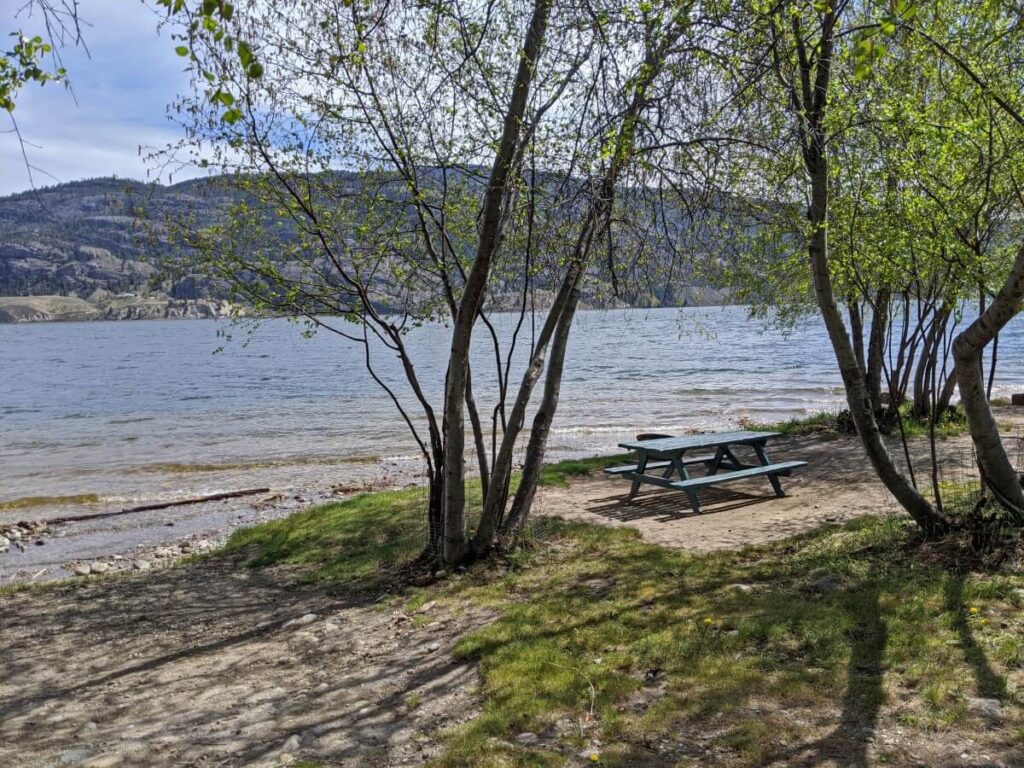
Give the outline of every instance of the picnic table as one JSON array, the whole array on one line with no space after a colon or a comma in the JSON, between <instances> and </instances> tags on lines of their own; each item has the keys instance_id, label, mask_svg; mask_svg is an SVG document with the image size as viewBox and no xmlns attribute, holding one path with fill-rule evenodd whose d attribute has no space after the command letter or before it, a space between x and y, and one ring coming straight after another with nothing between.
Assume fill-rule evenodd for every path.
<instances>
[{"instance_id":1,"label":"picnic table","mask_svg":"<svg viewBox=\"0 0 1024 768\"><path fill-rule=\"evenodd\" d=\"M630 479L632 483L629 498L634 498L642 484L651 484L686 493L694 512L700 512L697 491L702 488L756 476L767 476L777 496L785 496L780 479L808 463L804 461L771 462L765 448L767 441L782 434L778 432L736 431L673 437L664 437L622 443L618 445L636 454L638 463L604 469L606 473ZM753 464L740 461L733 450L739 447L746 447L753 450L758 463ZM703 464L708 469L705 475L690 477L687 467ZM694 451L706 453L692 456Z\"/></svg>"}]
</instances>

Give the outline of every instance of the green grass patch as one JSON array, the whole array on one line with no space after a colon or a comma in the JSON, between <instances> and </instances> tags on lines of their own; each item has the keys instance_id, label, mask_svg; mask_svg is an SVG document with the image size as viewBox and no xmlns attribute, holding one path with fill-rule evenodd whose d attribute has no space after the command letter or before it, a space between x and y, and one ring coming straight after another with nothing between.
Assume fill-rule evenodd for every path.
<instances>
[{"instance_id":1,"label":"green grass patch","mask_svg":"<svg viewBox=\"0 0 1024 768\"><path fill-rule=\"evenodd\" d=\"M486 604L501 612L499 620L461 641L455 654L480 665L484 706L483 714L452 734L442 766L564 765L592 740L601 742L601 765L657 764L646 744L674 744L682 756L692 749L692 734L706 734L702 743L737 766L798 759L800 746L848 724L833 737L856 742L864 725L899 714L904 726L927 732L980 726L966 710L967 696L1001 698L1012 723L1019 727L1022 696L1006 680L1023 670L1018 592L1024 581L1019 574L957 574L916 555L916 533L910 524L889 519L866 518L769 546L699 556L645 544L633 530L552 523L529 565L498 577L482 567L445 586L440 602L454 611L467 604ZM543 748L515 745L514 736L525 730L543 735ZM813 725L825 714L828 726Z\"/></svg>"},{"instance_id":2,"label":"green grass patch","mask_svg":"<svg viewBox=\"0 0 1024 768\"><path fill-rule=\"evenodd\" d=\"M855 428L848 411L822 412L799 418L770 423L757 422L750 419L740 419L741 428L759 431L776 431L788 436L813 436L829 438L855 434ZM935 426L936 437L945 438L958 436L969 432L966 417L958 405L943 414ZM930 436L930 426L928 420L914 416L911 404L904 404L900 409L903 430L908 438L921 438ZM900 436L900 425L894 420L887 428L890 435Z\"/></svg>"},{"instance_id":3,"label":"green grass patch","mask_svg":"<svg viewBox=\"0 0 1024 768\"><path fill-rule=\"evenodd\" d=\"M1021 617L1024 577L1019 572L973 573L954 571L937 546L921 544L911 523L891 518L864 518L766 546L701 555L646 544L634 530L536 518L531 527L528 547L508 558L477 564L432 586L398 593L410 612L430 599L455 616L470 607L493 610L499 618L457 643L455 656L479 666L482 713L447 734L440 768L575 765L593 744L601 765L704 765L709 758L739 766L814 762L812 745L827 737L840 744L862 743L864 730L884 721L905 729L906 738L927 741L938 731L955 741L987 726L970 713L966 699L977 696L1001 699L1008 733L1024 728L1024 621ZM248 551L253 565L290 564L304 567L305 576L347 593L381 588L422 547L426 489L367 494L236 533L227 548ZM623 460L617 457L564 463L544 471L551 485ZM520 743L516 736L526 731L539 735L535 743ZM413 711L421 702L410 697L404 707ZM473 488L470 504L479 504L479 491Z\"/></svg>"},{"instance_id":4,"label":"green grass patch","mask_svg":"<svg viewBox=\"0 0 1024 768\"><path fill-rule=\"evenodd\" d=\"M253 566L286 565L303 566L305 579L337 585L349 591L369 592L381 589L394 579L396 569L421 553L426 541L426 525L427 489L417 488L361 494L341 502L315 507L288 517L236 531L229 539L225 548L228 553L246 552L249 556L248 563ZM480 495L478 487L469 494L471 504Z\"/></svg>"},{"instance_id":5,"label":"green grass patch","mask_svg":"<svg viewBox=\"0 0 1024 768\"><path fill-rule=\"evenodd\" d=\"M371 592L382 589L395 580L395 569L419 555L427 541L425 510L428 502L426 487L416 487L402 490L365 493L341 502L316 507L285 518L236 531L225 545L228 553L247 552L249 564L255 566L286 565L303 567L305 579L326 582L351 590ZM565 485L570 477L584 475L601 468L623 462L629 457L618 456L565 461L543 467L539 485ZM479 483L467 482L467 505L472 510L482 504Z\"/></svg>"},{"instance_id":6,"label":"green grass patch","mask_svg":"<svg viewBox=\"0 0 1024 768\"><path fill-rule=\"evenodd\" d=\"M636 464L636 457L629 454L566 460L543 467L537 483L542 486L567 486L570 478L575 477L585 476L605 468L622 464Z\"/></svg>"},{"instance_id":7,"label":"green grass patch","mask_svg":"<svg viewBox=\"0 0 1024 768\"><path fill-rule=\"evenodd\" d=\"M838 413L822 412L803 417L776 422L759 422L746 418L741 418L738 424L741 428L754 431L767 431L778 432L788 436L797 436L812 435L826 437L837 437L844 433L838 422Z\"/></svg>"}]
</instances>

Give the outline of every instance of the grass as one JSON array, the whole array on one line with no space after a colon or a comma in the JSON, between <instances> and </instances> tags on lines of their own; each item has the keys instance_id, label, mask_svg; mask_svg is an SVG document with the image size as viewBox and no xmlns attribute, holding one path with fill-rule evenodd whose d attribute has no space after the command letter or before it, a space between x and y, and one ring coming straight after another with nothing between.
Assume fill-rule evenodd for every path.
<instances>
[{"instance_id":1,"label":"grass","mask_svg":"<svg viewBox=\"0 0 1024 768\"><path fill-rule=\"evenodd\" d=\"M741 419L740 424L743 428L759 431L776 431L788 436L803 436L812 435L817 437L830 438L855 434L855 430L847 410L838 412L822 412L799 418L773 423L761 423L746 419ZM935 428L936 436L940 438L956 437L968 433L966 417L958 406L942 416ZM913 416L910 403L900 407L904 433L909 438L921 438L930 436L930 428L928 420ZM890 435L899 437L900 432L899 425L894 423Z\"/></svg>"},{"instance_id":2,"label":"grass","mask_svg":"<svg viewBox=\"0 0 1024 768\"><path fill-rule=\"evenodd\" d=\"M234 532L225 547L228 553L249 553L251 566L288 565L305 567L304 578L331 584L349 591L376 592L385 589L395 581L396 570L419 554L427 540L424 512L427 502L426 488L416 488L360 494L344 501L313 508L283 519ZM615 456L565 461L544 467L538 482L543 486L565 486L570 477L583 475L600 468L622 462L626 457ZM467 486L467 501L470 508L481 503L478 483L470 482Z\"/></svg>"},{"instance_id":3,"label":"grass","mask_svg":"<svg viewBox=\"0 0 1024 768\"><path fill-rule=\"evenodd\" d=\"M921 545L909 523L889 518L865 518L772 545L699 556L643 543L635 531L538 518L534 523L528 550L503 561L479 564L440 583L399 596L411 610L431 599L447 613L485 606L499 618L458 642L456 656L477 663L481 677L481 714L447 735L440 768L578 765L581 750L593 749L601 766L702 765L713 759L730 764L866 762L864 732L883 720L904 729L904 736L879 757L900 763L903 742L958 744L969 730L975 738L982 727L967 708L968 696L998 697L1008 715L1003 728L1023 737L1024 647L1020 610L1024 579L1018 572L975 574L950 569L933 545ZM290 563L304 566L306 576L336 589L356 590L375 585L420 549L425 490L369 494L239 532L228 547L249 549L256 565ZM544 471L550 485L620 459L566 462ZM526 730L539 735L535 744L520 744L515 737Z\"/></svg>"}]
</instances>

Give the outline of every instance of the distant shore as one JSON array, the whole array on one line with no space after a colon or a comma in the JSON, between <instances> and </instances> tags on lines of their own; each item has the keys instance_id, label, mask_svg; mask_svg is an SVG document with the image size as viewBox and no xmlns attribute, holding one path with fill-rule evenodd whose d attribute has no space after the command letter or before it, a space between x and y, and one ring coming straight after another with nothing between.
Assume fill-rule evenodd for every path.
<instances>
[{"instance_id":1,"label":"distant shore","mask_svg":"<svg viewBox=\"0 0 1024 768\"><path fill-rule=\"evenodd\" d=\"M217 299L184 299L178 300L164 296L141 296L133 294L105 295L96 300L88 300L73 296L59 296L55 295L35 296L0 297L0 323L67 322L105 320L178 319L212 319L238 313L238 308L229 302Z\"/></svg>"},{"instance_id":2,"label":"distant shore","mask_svg":"<svg viewBox=\"0 0 1024 768\"><path fill-rule=\"evenodd\" d=\"M215 319L225 317L256 316L252 310L223 299L208 298L176 299L165 294L145 295L132 293L114 294L99 290L87 298L56 295L22 296L0 296L0 324L14 324L44 322L73 322L114 320L199 319ZM684 302L679 306L719 306L731 303L727 293L719 289L695 286L684 289ZM495 296L491 301L493 311L518 311L521 305L521 293ZM581 310L637 308L620 301L583 301L580 306ZM539 310L548 306L549 294L545 291L537 291L534 296L534 306Z\"/></svg>"}]
</instances>

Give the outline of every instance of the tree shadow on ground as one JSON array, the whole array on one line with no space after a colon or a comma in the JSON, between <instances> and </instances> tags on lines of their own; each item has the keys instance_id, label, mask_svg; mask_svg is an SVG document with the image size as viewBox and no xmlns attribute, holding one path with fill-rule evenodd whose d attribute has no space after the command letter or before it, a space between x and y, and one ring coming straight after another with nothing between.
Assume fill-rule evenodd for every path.
<instances>
[{"instance_id":1,"label":"tree shadow on ground","mask_svg":"<svg viewBox=\"0 0 1024 768\"><path fill-rule=\"evenodd\" d=\"M840 707L839 722L825 737L786 753L784 760L787 765L812 767L834 760L845 766L866 766L870 764L868 748L875 733L881 707L885 699L884 684L884 658L887 639L887 627L880 611L878 585L870 584L861 590L857 600L848 602L848 606L855 609L850 615L853 624L849 632L850 656L846 671L847 683Z\"/></svg>"},{"instance_id":2,"label":"tree shadow on ground","mask_svg":"<svg viewBox=\"0 0 1024 768\"><path fill-rule=\"evenodd\" d=\"M997 673L992 667L987 655L975 639L969 620L969 611L964 599L966 579L962 574L955 574L947 578L945 586L945 608L951 618L966 660L974 672L979 696L995 698L1002 700L1007 694L1007 683L1005 677Z\"/></svg>"},{"instance_id":3,"label":"tree shadow on ground","mask_svg":"<svg viewBox=\"0 0 1024 768\"><path fill-rule=\"evenodd\" d=\"M64 753L79 751L87 757L114 752L130 765L190 765L208 761L229 765L273 764L293 734L287 752L341 765L361 765L380 754L420 754L416 733L434 733L467 717L472 707L467 688L477 679L473 667L453 661L448 650L458 637L414 624L401 611L383 610L365 595L338 597L294 580L295 573L243 568L236 558L212 558L175 568L131 577L80 582L0 597L0 610L5 618L0 630L0 765L57 764ZM469 615L459 632L477 627L486 617Z\"/></svg>"}]
</instances>

